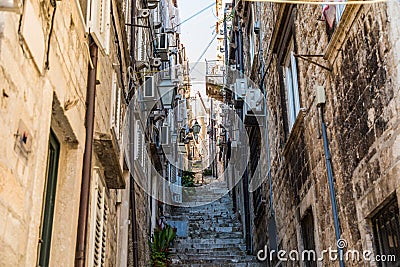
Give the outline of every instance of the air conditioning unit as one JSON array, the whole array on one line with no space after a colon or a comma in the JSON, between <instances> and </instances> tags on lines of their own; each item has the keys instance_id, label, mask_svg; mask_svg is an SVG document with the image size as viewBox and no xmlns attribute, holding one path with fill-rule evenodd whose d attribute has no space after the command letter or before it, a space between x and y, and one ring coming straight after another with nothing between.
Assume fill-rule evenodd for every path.
<instances>
[{"instance_id":1,"label":"air conditioning unit","mask_svg":"<svg viewBox=\"0 0 400 267\"><path fill-rule=\"evenodd\" d=\"M235 92L234 90L235 96L235 100L238 101L243 101L246 95L246 90L247 92L248 86L247 79L243 78L239 78L241 79L236 79L235 86Z\"/></svg>"},{"instance_id":2,"label":"air conditioning unit","mask_svg":"<svg viewBox=\"0 0 400 267\"><path fill-rule=\"evenodd\" d=\"M183 82L183 76L182 67L179 63L178 65L173 66L172 70L172 74L171 78L172 82Z\"/></svg>"},{"instance_id":3,"label":"air conditioning unit","mask_svg":"<svg viewBox=\"0 0 400 267\"><path fill-rule=\"evenodd\" d=\"M261 91L258 89L248 89L246 93L245 101L247 108L247 113L251 112L254 114L261 114L262 112L262 106L263 100Z\"/></svg>"},{"instance_id":4,"label":"air conditioning unit","mask_svg":"<svg viewBox=\"0 0 400 267\"><path fill-rule=\"evenodd\" d=\"M137 14L137 18L148 18L150 15L150 10L148 9L139 9Z\"/></svg>"},{"instance_id":5,"label":"air conditioning unit","mask_svg":"<svg viewBox=\"0 0 400 267\"><path fill-rule=\"evenodd\" d=\"M160 34L159 35L157 45L157 51L162 61L169 61L168 48L168 36L166 33L162 33Z\"/></svg>"},{"instance_id":6,"label":"air conditioning unit","mask_svg":"<svg viewBox=\"0 0 400 267\"><path fill-rule=\"evenodd\" d=\"M96 43L100 48L102 50L107 54L109 53L110 39L110 35L111 21L110 17L111 9L111 1L105 0L88 0L87 11L86 32L91 34Z\"/></svg>"},{"instance_id":7,"label":"air conditioning unit","mask_svg":"<svg viewBox=\"0 0 400 267\"><path fill-rule=\"evenodd\" d=\"M143 94L144 98L149 98L154 99L155 97L155 93L154 76L145 76L143 86Z\"/></svg>"},{"instance_id":8,"label":"air conditioning unit","mask_svg":"<svg viewBox=\"0 0 400 267\"><path fill-rule=\"evenodd\" d=\"M161 58L152 58L150 62L150 64L152 67L156 67L156 68L161 66L162 63Z\"/></svg>"}]
</instances>

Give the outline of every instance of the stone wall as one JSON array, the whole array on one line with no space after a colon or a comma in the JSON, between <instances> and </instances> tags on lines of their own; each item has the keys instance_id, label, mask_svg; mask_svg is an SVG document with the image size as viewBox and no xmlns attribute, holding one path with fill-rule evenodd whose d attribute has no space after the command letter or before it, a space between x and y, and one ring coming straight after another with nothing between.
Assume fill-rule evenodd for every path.
<instances>
[{"instance_id":1,"label":"stone wall","mask_svg":"<svg viewBox=\"0 0 400 267\"><path fill-rule=\"evenodd\" d=\"M399 70L399 37L397 24L399 19L395 14L400 8L398 2L358 6L347 6L340 22L333 33L328 33L325 22L318 20L321 16L321 7L311 5L296 5L292 12L295 53L305 55L323 55L310 59L333 70L328 70L297 57L300 98L300 104L303 109L291 131L285 130L281 83L279 76L278 54L273 49L282 34L279 27L286 16L283 5L266 3L260 4L264 55L266 70L265 87L267 91L269 134L269 146L271 157L274 200L276 215L279 248L287 250L302 249L303 245L301 234L300 221L307 209L311 207L314 219L314 236L316 249L320 251L336 245L333 221L320 122L315 101L315 85L325 85L327 101L324 114L332 158L336 193L342 237L347 240L349 249L373 249L370 217L389 196L399 194L398 164L399 160L399 115ZM267 231L267 218L256 218L255 228L253 232L254 252L264 248L265 241L262 237ZM247 76L258 77L253 68L247 67ZM336 266L333 262L323 261L321 266ZM264 195L268 196L270 187L266 183ZM296 262L287 262L287 266L299 266ZM267 197L266 212L267 217L269 201ZM345 266L359 266L357 262ZM245 57L248 48L245 41Z\"/></svg>"},{"instance_id":2,"label":"stone wall","mask_svg":"<svg viewBox=\"0 0 400 267\"><path fill-rule=\"evenodd\" d=\"M28 47L19 38L18 31L20 15L9 12L0 12L0 122L1 128L0 139L3 145L0 151L0 244L2 248L0 254L0 266L36 266L39 234L46 174L47 152L51 128L60 142L61 147L51 247L50 266L73 266L74 262L84 146L85 142L85 105L89 56L87 46L88 41L77 1L57 1L53 32L50 40L49 61L49 69L40 74L29 52ZM110 132L111 79L113 70L113 63L118 63L115 44L111 42L110 55L99 52L101 84L97 86L97 98L95 128L95 132ZM107 266L117 266L117 259L118 225L120 215L115 207L117 199L116 190L109 190L109 205L110 209L107 242ZM16 135L21 119L31 135L32 146L26 158L16 148ZM43 10L38 1L30 1L36 13L42 15ZM94 156L93 165L101 167L102 163ZM46 34L48 29L45 22L43 26Z\"/></svg>"}]
</instances>

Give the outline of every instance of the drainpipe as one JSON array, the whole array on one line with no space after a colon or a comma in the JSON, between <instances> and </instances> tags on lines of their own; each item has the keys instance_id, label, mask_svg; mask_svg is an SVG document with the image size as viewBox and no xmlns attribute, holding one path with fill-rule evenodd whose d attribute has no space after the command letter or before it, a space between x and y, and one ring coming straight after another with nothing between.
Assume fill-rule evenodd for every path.
<instances>
[{"instance_id":1,"label":"drainpipe","mask_svg":"<svg viewBox=\"0 0 400 267\"><path fill-rule=\"evenodd\" d=\"M263 34L262 27L260 27L259 40L259 55L261 67L261 74L260 72L262 78L260 84L260 89L262 89L264 96L264 107L265 127L264 132L266 145L265 143L267 166L267 175L269 187L269 199L270 217L268 220L268 230L270 251L277 250L277 242L276 227L275 214L273 200L273 186L271 172L271 163L269 145L269 135L268 114L267 91L264 85L264 77L266 73L264 60L263 55L263 48L262 44L263 38Z\"/></svg>"},{"instance_id":2,"label":"drainpipe","mask_svg":"<svg viewBox=\"0 0 400 267\"><path fill-rule=\"evenodd\" d=\"M249 190L249 183L248 166L246 166L243 176L243 193L244 191L243 201L245 217L245 233L246 249L248 254L252 253L251 252L251 241L250 218L250 205L249 201L250 197ZM240 17L238 17L238 37L239 59L240 76L244 78L244 73L243 50L243 41ZM239 110L240 114L240 118L242 121L244 120L243 107Z\"/></svg>"},{"instance_id":3,"label":"drainpipe","mask_svg":"<svg viewBox=\"0 0 400 267\"><path fill-rule=\"evenodd\" d=\"M227 29L227 24L226 19L227 19L226 15L227 13L227 9L225 6L224 13L224 42L225 52L224 50L225 56L225 61L224 63L226 67L226 71L227 71L228 61L228 46Z\"/></svg>"},{"instance_id":4,"label":"drainpipe","mask_svg":"<svg viewBox=\"0 0 400 267\"><path fill-rule=\"evenodd\" d=\"M94 126L96 83L96 74L98 55L98 48L92 37L89 34L89 41L90 59L93 65L93 69L89 63L88 70L88 77L86 99L86 109L85 120L86 132L85 147L83 161L82 176L80 200L79 211L77 235L75 259L75 266L80 267L85 267L86 248L87 232L88 211L90 191L90 182L92 175L92 150Z\"/></svg>"},{"instance_id":5,"label":"drainpipe","mask_svg":"<svg viewBox=\"0 0 400 267\"><path fill-rule=\"evenodd\" d=\"M130 202L132 215L132 231L133 253L133 259L134 267L139 267L138 258L138 238L137 229L136 206L135 189L134 168L134 164L133 155L131 155L130 186ZM132 26L130 28L130 59L131 67L135 68L134 67L134 62L135 42L136 40L134 39L136 27L132 25L135 25L136 7L136 1L132 0L131 3L130 17L131 15L130 21ZM136 131L135 127L133 111L130 117L132 121L130 122L134 124L134 131ZM131 142L129 143L134 144L134 136L130 134ZM133 84L128 84L129 88L132 88ZM131 151L134 151L133 144ZM130 82L133 83L133 81Z\"/></svg>"},{"instance_id":6,"label":"drainpipe","mask_svg":"<svg viewBox=\"0 0 400 267\"><path fill-rule=\"evenodd\" d=\"M323 104L321 103L318 107L320 116L324 148L325 153L326 167L328 178L330 193L331 200L332 210L334 221L335 234L339 252L339 259L340 267L344 267L343 248L339 245L341 233L340 232L340 227L337 208L336 197L334 186L332 167L332 159L329 148L327 133L326 126L324 121L323 110Z\"/></svg>"}]
</instances>

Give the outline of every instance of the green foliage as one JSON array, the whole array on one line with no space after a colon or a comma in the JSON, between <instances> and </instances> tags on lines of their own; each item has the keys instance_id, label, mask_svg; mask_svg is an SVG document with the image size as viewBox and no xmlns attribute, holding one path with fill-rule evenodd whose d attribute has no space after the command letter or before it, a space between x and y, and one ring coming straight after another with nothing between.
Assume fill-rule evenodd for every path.
<instances>
[{"instance_id":1,"label":"green foliage","mask_svg":"<svg viewBox=\"0 0 400 267\"><path fill-rule=\"evenodd\" d=\"M176 237L176 231L171 226L167 225L162 229L156 229L154 233L153 239L150 245L151 254L150 257L151 262L151 266L156 267L164 267L169 266L170 262L171 262L169 249L173 242Z\"/></svg>"},{"instance_id":2,"label":"green foliage","mask_svg":"<svg viewBox=\"0 0 400 267\"><path fill-rule=\"evenodd\" d=\"M212 174L212 173L211 169L207 169L203 170L203 175L206 176L211 176Z\"/></svg>"},{"instance_id":3,"label":"green foliage","mask_svg":"<svg viewBox=\"0 0 400 267\"><path fill-rule=\"evenodd\" d=\"M182 181L182 186L187 187L193 187L195 186L194 182L195 174L194 172L187 171L183 171Z\"/></svg>"}]
</instances>

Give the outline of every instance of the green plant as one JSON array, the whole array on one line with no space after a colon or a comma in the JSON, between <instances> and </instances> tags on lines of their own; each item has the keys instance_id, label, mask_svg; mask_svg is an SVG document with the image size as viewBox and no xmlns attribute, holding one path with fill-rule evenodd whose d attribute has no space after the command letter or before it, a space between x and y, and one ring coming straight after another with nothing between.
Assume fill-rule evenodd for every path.
<instances>
[{"instance_id":1,"label":"green plant","mask_svg":"<svg viewBox=\"0 0 400 267\"><path fill-rule=\"evenodd\" d=\"M169 266L170 262L171 262L169 249L173 242L176 237L176 229L175 229L168 225L167 225L162 229L156 229L153 236L153 239L150 244L151 256L150 254L151 266L156 267L164 267Z\"/></svg>"},{"instance_id":2,"label":"green plant","mask_svg":"<svg viewBox=\"0 0 400 267\"><path fill-rule=\"evenodd\" d=\"M181 179L182 186L187 187L193 187L195 186L194 182L195 174L194 172L187 171L183 171L182 181Z\"/></svg>"},{"instance_id":3,"label":"green plant","mask_svg":"<svg viewBox=\"0 0 400 267\"><path fill-rule=\"evenodd\" d=\"M205 176L209 176L213 174L212 173L211 169L204 169L203 172L204 177Z\"/></svg>"}]
</instances>

